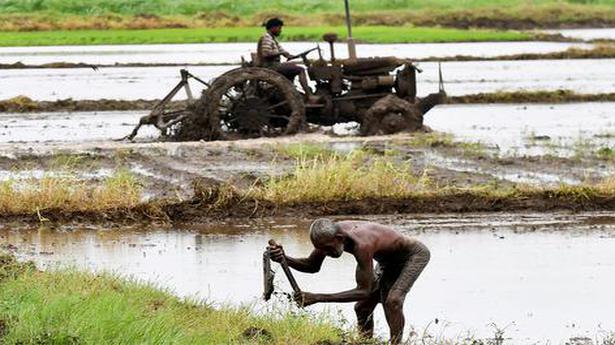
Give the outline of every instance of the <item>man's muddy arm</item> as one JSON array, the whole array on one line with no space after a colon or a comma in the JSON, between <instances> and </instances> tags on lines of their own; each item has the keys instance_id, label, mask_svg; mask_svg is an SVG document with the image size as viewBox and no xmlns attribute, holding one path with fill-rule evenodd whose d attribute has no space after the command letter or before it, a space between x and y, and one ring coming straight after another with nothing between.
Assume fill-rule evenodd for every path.
<instances>
[{"instance_id":1,"label":"man's muddy arm","mask_svg":"<svg viewBox=\"0 0 615 345\"><path fill-rule=\"evenodd\" d=\"M318 250L314 250L309 257L305 258L293 258L285 255L287 263L290 267L296 270L307 273L315 273L319 271L325 258L325 254Z\"/></svg>"}]
</instances>

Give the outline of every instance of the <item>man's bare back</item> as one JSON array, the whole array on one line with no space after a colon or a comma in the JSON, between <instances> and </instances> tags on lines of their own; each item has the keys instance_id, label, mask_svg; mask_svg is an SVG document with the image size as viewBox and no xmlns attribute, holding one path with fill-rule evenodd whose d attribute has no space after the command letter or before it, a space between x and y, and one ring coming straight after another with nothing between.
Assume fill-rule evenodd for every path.
<instances>
[{"instance_id":1,"label":"man's bare back","mask_svg":"<svg viewBox=\"0 0 615 345\"><path fill-rule=\"evenodd\" d=\"M305 306L316 303L331 302L357 302L355 308L361 332L366 336L373 336L373 311L378 303L383 304L387 321L391 330L391 343L396 344L401 341L404 326L403 303L406 295L429 260L430 256L429 250L420 242L404 235L389 227L376 223L357 221L345 221L334 223L327 219L319 219L313 222L310 231L310 238L315 248L307 258L293 258L285 255L281 246L269 247L270 256L275 262L286 258L290 267L303 272L314 273L319 271L326 256L336 258L347 252L354 256L357 262L356 275L357 286L353 289L337 293L327 294L318 294L303 292L296 295L295 299ZM373 261L378 262L378 266L374 269Z\"/></svg>"}]
</instances>

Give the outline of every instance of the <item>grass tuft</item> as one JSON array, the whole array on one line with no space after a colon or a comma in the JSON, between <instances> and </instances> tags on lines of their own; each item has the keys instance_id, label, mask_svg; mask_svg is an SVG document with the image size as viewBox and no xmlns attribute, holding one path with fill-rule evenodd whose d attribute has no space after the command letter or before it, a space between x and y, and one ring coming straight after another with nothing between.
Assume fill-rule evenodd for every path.
<instances>
[{"instance_id":1,"label":"grass tuft","mask_svg":"<svg viewBox=\"0 0 615 345\"><path fill-rule=\"evenodd\" d=\"M12 180L0 182L0 214L30 214L50 209L57 209L75 212L99 212L133 208L139 204L141 195L141 187L133 174L126 170L120 168L112 175L103 179L102 184L95 186L72 175L62 177L46 176L38 180L33 180L18 183Z\"/></svg>"},{"instance_id":2,"label":"grass tuft","mask_svg":"<svg viewBox=\"0 0 615 345\"><path fill-rule=\"evenodd\" d=\"M355 200L367 198L382 197L400 198L408 193L422 188L419 183L420 177L415 176L411 171L408 163L397 164L387 157L372 157L361 151L356 151L348 155L334 155L326 157L306 158L298 160L294 171L290 176L272 177L265 183L248 191L249 196L282 204L298 202L324 202L334 200Z\"/></svg>"}]
</instances>

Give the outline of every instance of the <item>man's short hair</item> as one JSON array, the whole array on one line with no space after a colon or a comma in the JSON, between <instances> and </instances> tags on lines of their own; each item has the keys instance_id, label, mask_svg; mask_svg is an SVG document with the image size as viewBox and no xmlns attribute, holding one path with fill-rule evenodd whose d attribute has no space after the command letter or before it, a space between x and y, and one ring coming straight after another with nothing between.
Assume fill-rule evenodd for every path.
<instances>
[{"instance_id":1,"label":"man's short hair","mask_svg":"<svg viewBox=\"0 0 615 345\"><path fill-rule=\"evenodd\" d=\"M334 222L329 219L325 218L319 218L312 223L310 227L310 238L312 242L316 242L319 239L330 239L334 238L337 232L337 227Z\"/></svg>"},{"instance_id":2,"label":"man's short hair","mask_svg":"<svg viewBox=\"0 0 615 345\"><path fill-rule=\"evenodd\" d=\"M267 30L269 30L274 27L283 26L284 24L283 20L282 20L279 18L275 17L268 20L262 25L265 26Z\"/></svg>"}]
</instances>

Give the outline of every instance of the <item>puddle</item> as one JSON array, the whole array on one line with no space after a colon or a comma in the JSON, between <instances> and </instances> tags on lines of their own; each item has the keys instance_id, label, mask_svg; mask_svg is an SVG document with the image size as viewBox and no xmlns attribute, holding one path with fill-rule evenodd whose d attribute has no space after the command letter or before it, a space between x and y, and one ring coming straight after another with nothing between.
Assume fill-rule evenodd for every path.
<instances>
[{"instance_id":1,"label":"puddle","mask_svg":"<svg viewBox=\"0 0 615 345\"><path fill-rule=\"evenodd\" d=\"M615 317L608 306L614 305L615 235L615 218L611 213L570 214L550 214L432 215L384 217L372 217L373 220L391 224L426 243L432 252L432 260L406 300L407 323L420 331L437 318L441 323L429 326L432 333L455 337L469 331L481 337L493 336L490 322L506 328L505 334L514 344L559 343L573 336L595 337L601 329L607 329L615 323ZM42 267L65 265L94 270L108 270L158 283L181 296L200 296L217 303L251 303L257 309L266 307L261 300L261 254L268 239L274 238L284 244L289 254L306 255L311 250L305 221L279 219L211 227L197 226L179 229L119 230L67 228L58 230L13 228L9 225L0 225L0 243L15 245L20 256L33 259ZM296 274L299 285L306 291L331 292L353 288L354 260L347 254L338 260L327 260L318 275ZM338 304L325 307L328 312L335 313L339 310L346 319L354 320L351 304ZM382 310L377 308L376 321L380 334L385 334L385 325ZM277 269L276 283L282 291L290 291L281 271Z\"/></svg>"},{"instance_id":2,"label":"puddle","mask_svg":"<svg viewBox=\"0 0 615 345\"><path fill-rule=\"evenodd\" d=\"M139 111L107 111L103 112L71 112L16 114L0 114L0 143L15 143L24 142L33 143L56 142L82 142L86 141L119 139L130 133L139 120L147 112ZM139 138L158 137L160 132L152 126L145 126L139 133Z\"/></svg>"},{"instance_id":3,"label":"puddle","mask_svg":"<svg viewBox=\"0 0 615 345\"><path fill-rule=\"evenodd\" d=\"M115 172L111 169L103 168L88 172L82 171L77 172L67 171L55 171L38 169L28 170L0 170L0 182L11 181L17 182L16 186L27 185L30 180L39 180L45 178L68 178L80 180L86 180L99 179L111 176Z\"/></svg>"},{"instance_id":4,"label":"puddle","mask_svg":"<svg viewBox=\"0 0 615 345\"><path fill-rule=\"evenodd\" d=\"M487 174L496 178L518 183L534 184L542 186L550 185L554 187L563 183L571 185L581 184L582 180L572 177L567 176L568 171L557 174L552 173L531 171L517 168L513 169L509 167L499 165L486 167L481 165L475 161L460 159L452 157L447 157L431 152L426 152L425 160L431 164L458 172Z\"/></svg>"},{"instance_id":5,"label":"puddle","mask_svg":"<svg viewBox=\"0 0 615 345\"><path fill-rule=\"evenodd\" d=\"M515 105L449 105L439 106L430 111L425 120L425 124L435 130L452 133L459 138L475 142L479 141L491 145L498 145L502 154L525 155L539 155L550 152L548 141L542 144L530 145L529 136L548 136L559 144L574 146L580 141L588 140L596 145L611 147L615 145L615 137L609 136L599 137L607 133L615 133L615 103L603 102L605 103L580 103L551 105L547 104Z\"/></svg>"},{"instance_id":6,"label":"puddle","mask_svg":"<svg viewBox=\"0 0 615 345\"><path fill-rule=\"evenodd\" d=\"M256 43L173 44L155 45L122 45L76 46L20 47L0 47L0 63L9 64L19 62L26 64L42 64L56 62L63 62L97 64L134 63L214 63L239 64L242 56L248 59L251 52L256 51ZM557 42L470 42L466 43L395 44L358 44L357 49L359 56L395 56L415 59L461 55L488 57L526 53L549 53L567 50L572 47L591 48L588 44ZM329 49L321 42L284 42L284 47L289 51L298 53L312 48L317 44L322 45L324 56L329 56ZM336 56L342 58L347 56L346 44L336 44Z\"/></svg>"}]
</instances>

